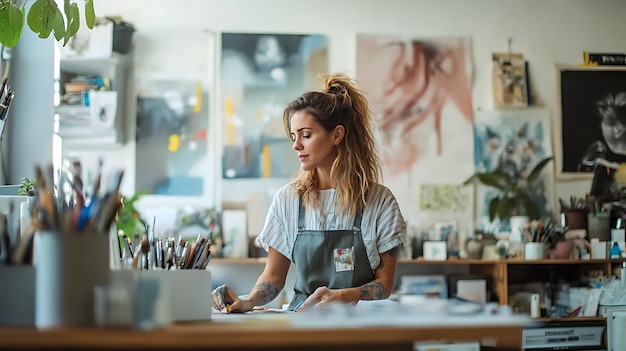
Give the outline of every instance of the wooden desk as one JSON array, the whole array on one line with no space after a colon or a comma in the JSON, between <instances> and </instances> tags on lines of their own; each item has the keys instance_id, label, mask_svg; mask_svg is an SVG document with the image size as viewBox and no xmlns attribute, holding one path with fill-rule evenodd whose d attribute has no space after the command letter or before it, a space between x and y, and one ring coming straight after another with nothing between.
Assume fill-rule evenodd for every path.
<instances>
[{"instance_id":1,"label":"wooden desk","mask_svg":"<svg viewBox=\"0 0 626 351\"><path fill-rule=\"evenodd\" d=\"M89 328L68 328L40 331L33 328L0 328L0 349L29 349L33 350L58 349L114 349L189 350L193 349L214 350L317 350L326 349L348 351L355 350L413 350L413 342L440 339L463 341L474 340L483 341L483 345L495 345L497 350L519 350L521 346L522 325L513 323L488 326L481 325L451 326L380 326L349 328L315 328L293 327L286 319L277 318L251 319L247 320L220 318L212 321L180 324L157 330L143 331L123 329Z\"/></svg>"}]
</instances>

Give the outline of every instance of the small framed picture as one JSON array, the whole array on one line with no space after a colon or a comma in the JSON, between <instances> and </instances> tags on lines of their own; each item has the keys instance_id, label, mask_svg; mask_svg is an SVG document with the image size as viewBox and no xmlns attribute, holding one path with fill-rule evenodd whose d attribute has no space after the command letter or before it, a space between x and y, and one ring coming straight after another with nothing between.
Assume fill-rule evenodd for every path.
<instances>
[{"instance_id":1,"label":"small framed picture","mask_svg":"<svg viewBox=\"0 0 626 351\"><path fill-rule=\"evenodd\" d=\"M447 253L454 255L454 251L458 253L459 249L458 230L456 221L451 220L451 221L442 222L438 222L434 224L434 236L433 240L440 240L446 242L447 246Z\"/></svg>"},{"instance_id":2,"label":"small framed picture","mask_svg":"<svg viewBox=\"0 0 626 351\"><path fill-rule=\"evenodd\" d=\"M446 241L425 241L423 245L423 249L424 259L429 260L447 260L447 245Z\"/></svg>"}]
</instances>

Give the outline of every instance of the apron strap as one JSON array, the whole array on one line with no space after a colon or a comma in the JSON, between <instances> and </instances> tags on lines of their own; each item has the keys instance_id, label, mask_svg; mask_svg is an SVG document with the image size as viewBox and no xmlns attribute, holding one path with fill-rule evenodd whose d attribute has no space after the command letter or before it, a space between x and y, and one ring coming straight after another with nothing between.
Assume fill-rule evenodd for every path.
<instances>
[{"instance_id":1,"label":"apron strap","mask_svg":"<svg viewBox=\"0 0 626 351\"><path fill-rule=\"evenodd\" d=\"M304 230L305 210L304 212L302 201L303 201L302 196L303 195L299 195L299 200L298 219L298 230Z\"/></svg>"},{"instance_id":2,"label":"apron strap","mask_svg":"<svg viewBox=\"0 0 626 351\"><path fill-rule=\"evenodd\" d=\"M353 226L353 230L356 230L361 231L361 225L362 219L361 210L358 210L356 213Z\"/></svg>"}]
</instances>

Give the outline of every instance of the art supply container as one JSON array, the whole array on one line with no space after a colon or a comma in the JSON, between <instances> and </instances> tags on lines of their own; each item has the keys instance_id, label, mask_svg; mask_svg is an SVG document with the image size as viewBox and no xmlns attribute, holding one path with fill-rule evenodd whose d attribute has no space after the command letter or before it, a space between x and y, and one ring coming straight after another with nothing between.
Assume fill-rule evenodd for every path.
<instances>
[{"instance_id":1,"label":"art supply container","mask_svg":"<svg viewBox=\"0 0 626 351\"><path fill-rule=\"evenodd\" d=\"M565 224L571 229L577 229L586 230L588 225L588 211L583 210L569 209L563 209L562 212L565 216Z\"/></svg>"},{"instance_id":2,"label":"art supply container","mask_svg":"<svg viewBox=\"0 0 626 351\"><path fill-rule=\"evenodd\" d=\"M611 237L610 218L610 214L607 212L602 212L598 213L588 213L588 236L589 240L596 238L600 241L610 241Z\"/></svg>"},{"instance_id":3,"label":"art supply container","mask_svg":"<svg viewBox=\"0 0 626 351\"><path fill-rule=\"evenodd\" d=\"M605 241L600 241L596 238L595 238L590 241L591 248L591 259L606 259L607 257L607 242Z\"/></svg>"},{"instance_id":4,"label":"art supply container","mask_svg":"<svg viewBox=\"0 0 626 351\"><path fill-rule=\"evenodd\" d=\"M90 232L72 233L62 233L55 231L43 231L35 233L35 251L36 261L35 284L36 289L35 300L35 324L37 328L47 328L67 326L95 326L94 311L94 288L98 286L106 286L109 282L109 241L108 233L94 233Z\"/></svg>"},{"instance_id":5,"label":"art supply container","mask_svg":"<svg viewBox=\"0 0 626 351\"><path fill-rule=\"evenodd\" d=\"M529 242L525 244L524 252L524 256L526 260L540 260L544 258L544 243L540 242Z\"/></svg>"},{"instance_id":6,"label":"art supply container","mask_svg":"<svg viewBox=\"0 0 626 351\"><path fill-rule=\"evenodd\" d=\"M35 312L35 267L28 265L18 266L0 265L0 276L3 280L0 284L0 326L17 326L30 327L34 326Z\"/></svg>"}]
</instances>

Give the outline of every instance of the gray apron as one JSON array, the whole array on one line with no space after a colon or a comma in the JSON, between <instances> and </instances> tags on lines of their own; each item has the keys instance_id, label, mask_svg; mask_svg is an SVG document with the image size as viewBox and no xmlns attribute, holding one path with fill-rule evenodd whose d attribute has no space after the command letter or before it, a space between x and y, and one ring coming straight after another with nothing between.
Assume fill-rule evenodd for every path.
<instances>
[{"instance_id":1,"label":"gray apron","mask_svg":"<svg viewBox=\"0 0 626 351\"><path fill-rule=\"evenodd\" d=\"M300 198L298 221L298 233L294 244L292 256L297 272L297 277L294 289L295 294L289 306L289 310L293 310L300 306L303 301L319 287L325 286L331 289L337 289L357 287L365 284L373 280L374 274L371 268L361 233L361 213L357 211L352 230L308 230L304 228L305 216L305 209Z\"/></svg>"}]
</instances>

